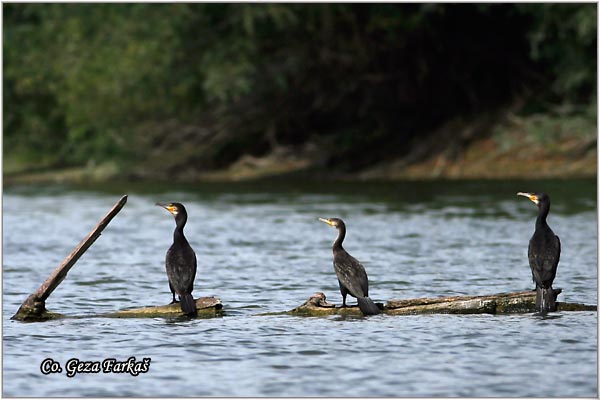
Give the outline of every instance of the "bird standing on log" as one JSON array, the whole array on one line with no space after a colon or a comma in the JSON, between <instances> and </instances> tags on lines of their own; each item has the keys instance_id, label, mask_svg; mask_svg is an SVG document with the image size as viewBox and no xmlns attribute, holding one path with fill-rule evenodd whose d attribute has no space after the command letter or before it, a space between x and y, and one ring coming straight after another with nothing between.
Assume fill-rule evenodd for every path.
<instances>
[{"instance_id":1,"label":"bird standing on log","mask_svg":"<svg viewBox=\"0 0 600 400\"><path fill-rule=\"evenodd\" d=\"M319 218L320 221L324 222L338 230L338 236L333 245L333 263L343 300L342 307L346 307L346 296L349 294L357 299L359 308L364 315L372 315L379 314L380 311L376 304L368 297L368 278L365 270L362 264L356 259L346 252L346 250L341 246L346 234L346 228L344 223L341 219L335 218Z\"/></svg>"},{"instance_id":2,"label":"bird standing on log","mask_svg":"<svg viewBox=\"0 0 600 400\"><path fill-rule=\"evenodd\" d=\"M169 286L173 296L172 304L177 302L175 298L175 292L179 297L181 310L188 315L195 315L197 312L196 305L192 295L194 279L196 274L197 264L196 256L183 233L183 229L187 221L187 213L185 207L179 203L168 203L166 204L156 203L156 205L163 207L175 217L176 225L173 238L173 243L166 253L166 270L168 278Z\"/></svg>"},{"instance_id":3,"label":"bird standing on log","mask_svg":"<svg viewBox=\"0 0 600 400\"><path fill-rule=\"evenodd\" d=\"M548 195L544 193L528 193L520 192L516 195L527 197L538 206L538 214L535 227L535 231L529 242L528 253L529 262L533 279L536 285L536 308L542 313L556 310L555 296L552 288L552 284L555 277L560 256L561 248L560 239L552 230L548 225L546 220L550 209L550 199Z\"/></svg>"}]
</instances>

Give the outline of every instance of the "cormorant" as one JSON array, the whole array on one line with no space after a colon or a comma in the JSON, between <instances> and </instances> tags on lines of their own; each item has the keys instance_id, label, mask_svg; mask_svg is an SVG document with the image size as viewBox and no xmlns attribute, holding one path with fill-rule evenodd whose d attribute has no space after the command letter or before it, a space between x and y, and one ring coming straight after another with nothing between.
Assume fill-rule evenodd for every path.
<instances>
[{"instance_id":1,"label":"cormorant","mask_svg":"<svg viewBox=\"0 0 600 400\"><path fill-rule=\"evenodd\" d=\"M195 253L184 236L183 229L187 221L187 213L185 207L179 203L169 203L165 204L157 203L155 204L168 210L175 217L176 225L173 237L173 243L166 253L166 270L169 282L169 286L173 296L173 300L171 304L176 303L175 296L176 292L179 297L181 310L186 314L191 315L195 315L197 311L195 302L192 295L193 287L197 266L197 262Z\"/></svg>"},{"instance_id":2,"label":"cormorant","mask_svg":"<svg viewBox=\"0 0 600 400\"><path fill-rule=\"evenodd\" d=\"M368 296L368 278L365 270L362 264L356 259L346 252L342 245L346 232L346 228L344 223L341 219L335 218L324 219L323 217L318 219L323 222L338 229L338 236L333 245L333 265L337 276L341 294L343 299L343 303L342 307L346 307L346 296L349 294L357 299L359 308L364 315L370 315L379 314L380 310L376 305Z\"/></svg>"},{"instance_id":3,"label":"cormorant","mask_svg":"<svg viewBox=\"0 0 600 400\"><path fill-rule=\"evenodd\" d=\"M548 195L544 193L526 193L520 192L516 195L524 196L528 198L538 206L538 214L535 227L535 231L529 242L528 253L529 262L533 279L536 285L536 308L542 313L556 310L555 297L553 293L552 284L555 277L560 256L561 248L560 239L552 230L548 225L546 221L550 208L550 199Z\"/></svg>"}]
</instances>

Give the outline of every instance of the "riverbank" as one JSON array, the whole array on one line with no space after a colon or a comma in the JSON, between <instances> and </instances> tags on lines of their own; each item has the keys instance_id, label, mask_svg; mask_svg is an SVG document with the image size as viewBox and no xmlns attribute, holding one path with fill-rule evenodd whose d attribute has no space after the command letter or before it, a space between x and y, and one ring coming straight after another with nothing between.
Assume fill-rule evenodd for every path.
<instances>
[{"instance_id":1,"label":"riverbank","mask_svg":"<svg viewBox=\"0 0 600 400\"><path fill-rule=\"evenodd\" d=\"M478 120L466 124L450 123L430 135L428 140L414 144L406 154L371 164L361 169L346 171L328 166L329 153L325 144L307 143L294 147L279 146L264 156L246 155L224 168L213 170L199 170L192 164L181 166L178 158L161 157L160 161L149 158L142 164L125 167L115 162L110 162L63 169L48 169L34 170L25 168L18 171L5 169L3 177L5 185L52 183L84 183L124 181L231 182L273 178L376 181L450 179L515 179L588 178L597 176L597 138L593 124L588 121L578 127L573 119L550 119L546 117L540 121L529 119L524 120L513 116L496 125L482 124ZM176 176L171 172L177 168Z\"/></svg>"},{"instance_id":2,"label":"riverbank","mask_svg":"<svg viewBox=\"0 0 600 400\"><path fill-rule=\"evenodd\" d=\"M311 158L299 156L291 159L284 159L275 153L261 158L248 156L225 169L208 172L188 173L177 181L185 182L202 181L213 182L244 181L288 176L302 178L353 180L386 180L475 179L514 179L589 178L597 176L597 162L596 139L577 141L566 139L553 144L550 148L543 146L531 146L527 147L516 145L505 149L492 139L483 139L469 146L459 155L454 157L446 153L439 154L418 162L410 163L404 158L386 162L353 173L333 172L313 166ZM120 170L115 164L110 163L97 166L90 166L34 172L10 173L4 175L4 185L55 183L59 184L78 183L105 182L113 180L147 180L151 177L139 177ZM170 179L163 177L159 181Z\"/></svg>"}]
</instances>

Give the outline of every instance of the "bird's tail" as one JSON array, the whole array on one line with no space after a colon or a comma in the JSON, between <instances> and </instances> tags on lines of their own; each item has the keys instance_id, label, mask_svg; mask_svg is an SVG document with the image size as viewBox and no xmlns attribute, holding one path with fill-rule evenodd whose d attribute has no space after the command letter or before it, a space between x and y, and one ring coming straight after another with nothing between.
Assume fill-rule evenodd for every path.
<instances>
[{"instance_id":1,"label":"bird's tail","mask_svg":"<svg viewBox=\"0 0 600 400\"><path fill-rule=\"evenodd\" d=\"M364 315L374 315L379 314L382 312L380 310L374 302L368 297L357 297L358 305L361 311Z\"/></svg>"},{"instance_id":2,"label":"bird's tail","mask_svg":"<svg viewBox=\"0 0 600 400\"><path fill-rule=\"evenodd\" d=\"M181 309L185 314L190 315L196 315L197 311L196 304L194 300L192 295L189 293L187 293L180 297L180 305Z\"/></svg>"},{"instance_id":3,"label":"bird's tail","mask_svg":"<svg viewBox=\"0 0 600 400\"><path fill-rule=\"evenodd\" d=\"M556 311L556 303L554 293L552 287L547 288L543 288L538 286L536 289L536 308L540 311L538 312L544 313Z\"/></svg>"}]
</instances>

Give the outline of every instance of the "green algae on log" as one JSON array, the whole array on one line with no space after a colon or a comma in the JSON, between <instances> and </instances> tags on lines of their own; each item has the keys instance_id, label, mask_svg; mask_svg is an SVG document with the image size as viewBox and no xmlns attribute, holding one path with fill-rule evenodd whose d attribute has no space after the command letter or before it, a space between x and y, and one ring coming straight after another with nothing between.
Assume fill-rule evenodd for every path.
<instances>
[{"instance_id":1,"label":"green algae on log","mask_svg":"<svg viewBox=\"0 0 600 400\"><path fill-rule=\"evenodd\" d=\"M521 291L519 292L503 293L491 295L475 296L456 296L432 298L425 298L402 300L390 300L384 305L376 303L383 313L391 315L441 314L498 314L521 313L535 313L535 291ZM302 305L285 313L290 315L311 316L344 315L363 315L357 306L340 307L326 301L326 297L323 293L319 292L313 295ZM557 302L557 311L596 311L598 306L573 303ZM563 290L555 288L554 292L555 298Z\"/></svg>"},{"instance_id":2,"label":"green algae on log","mask_svg":"<svg viewBox=\"0 0 600 400\"><path fill-rule=\"evenodd\" d=\"M161 306L154 306L125 310L101 315L102 317L117 318L145 318L168 317L176 317L185 315L182 311L178 302ZM215 297L202 297L195 299L198 315L198 317L211 317L221 315L223 314L223 306L220 299Z\"/></svg>"}]
</instances>

